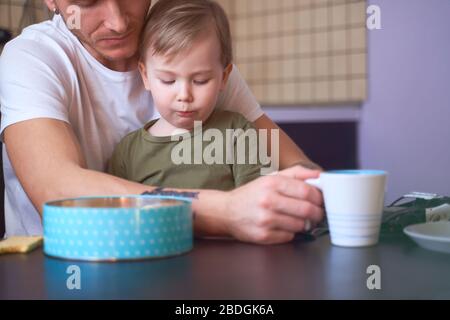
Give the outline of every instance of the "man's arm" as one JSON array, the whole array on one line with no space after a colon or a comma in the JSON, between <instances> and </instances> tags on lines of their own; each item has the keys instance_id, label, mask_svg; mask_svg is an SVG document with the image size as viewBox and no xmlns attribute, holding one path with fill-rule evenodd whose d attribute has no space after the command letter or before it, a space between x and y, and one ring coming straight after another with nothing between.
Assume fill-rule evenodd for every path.
<instances>
[{"instance_id":1,"label":"man's arm","mask_svg":"<svg viewBox=\"0 0 450 320\"><path fill-rule=\"evenodd\" d=\"M43 204L48 201L62 198L83 196L131 194L139 194L151 188L96 171L86 169L86 163L77 140L70 125L62 121L57 120L40 118L16 123L7 127L4 132L4 140L9 158L17 176L28 196L38 211L42 212Z\"/></svg>"},{"instance_id":2,"label":"man's arm","mask_svg":"<svg viewBox=\"0 0 450 320\"><path fill-rule=\"evenodd\" d=\"M323 218L322 197L318 190L302 182L303 179L316 177L318 172L307 170L297 166L281 172L275 176L263 177L230 192L207 190L201 190L193 203L193 208L196 214L195 223L195 231L197 235L221 236L230 236L243 241L259 243L279 243L289 241L294 237L295 233L304 229L306 219L316 223ZM84 196L130 194L139 194L153 188L128 181L107 174L86 169L85 160L81 152L79 144L70 126L63 121L40 118L17 123L6 128L4 134L7 152L17 176L27 194L37 209L41 212L44 203L54 199Z\"/></svg>"},{"instance_id":3,"label":"man's arm","mask_svg":"<svg viewBox=\"0 0 450 320\"><path fill-rule=\"evenodd\" d=\"M282 130L268 117L263 112L260 106L236 66L234 65L223 94L219 99L218 105L223 105L226 110L237 112L244 116L247 120L251 121L259 129L280 129L279 133L280 142L279 146L280 154L280 169L284 169L298 164L311 169L320 169L320 167L309 159L302 151L290 138L286 133ZM268 133L268 150L270 150L270 133Z\"/></svg>"},{"instance_id":4,"label":"man's arm","mask_svg":"<svg viewBox=\"0 0 450 320\"><path fill-rule=\"evenodd\" d=\"M271 154L270 146L271 148L270 131L272 129L279 129L279 162L280 170L291 167L295 165L300 165L306 168L317 170L321 170L320 166L319 166L309 159L304 153L287 134L266 115L265 114L260 117L253 123L257 129L267 129L268 131L267 142L268 140L268 149Z\"/></svg>"},{"instance_id":5,"label":"man's arm","mask_svg":"<svg viewBox=\"0 0 450 320\"><path fill-rule=\"evenodd\" d=\"M229 192L213 191L208 190L200 192L197 200L193 200L193 208L196 213L195 228L197 235L216 236L229 236L242 241L263 244L271 244L287 242L292 240L297 232L305 231L309 223L307 221L314 225L321 221L324 215L322 194L317 189L305 183L304 180L318 176L319 172L306 169L299 166L280 171L277 175L261 177Z\"/></svg>"}]
</instances>

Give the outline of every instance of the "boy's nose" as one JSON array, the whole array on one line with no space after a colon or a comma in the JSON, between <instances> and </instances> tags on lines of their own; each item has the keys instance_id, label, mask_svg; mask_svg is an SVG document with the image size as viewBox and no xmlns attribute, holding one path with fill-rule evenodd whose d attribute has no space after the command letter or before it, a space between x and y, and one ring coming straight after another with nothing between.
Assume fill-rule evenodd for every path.
<instances>
[{"instance_id":1,"label":"boy's nose","mask_svg":"<svg viewBox=\"0 0 450 320\"><path fill-rule=\"evenodd\" d=\"M191 89L189 84L187 83L181 83L180 86L178 93L177 100L179 101L188 102L192 102L192 98L193 100Z\"/></svg>"}]
</instances>

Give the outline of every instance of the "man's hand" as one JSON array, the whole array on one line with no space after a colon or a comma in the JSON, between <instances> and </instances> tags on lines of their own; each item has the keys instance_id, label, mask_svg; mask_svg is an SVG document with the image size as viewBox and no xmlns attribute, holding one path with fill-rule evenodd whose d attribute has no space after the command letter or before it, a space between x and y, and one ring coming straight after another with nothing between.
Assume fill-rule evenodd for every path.
<instances>
[{"instance_id":1,"label":"man's hand","mask_svg":"<svg viewBox=\"0 0 450 320\"><path fill-rule=\"evenodd\" d=\"M230 192L228 202L228 212L230 220L228 222L228 231L235 238L242 241L266 244L273 244L291 241L297 232L305 231L305 228L309 222L314 225L322 220L324 215L322 194L319 190L305 183L304 180L317 177L321 171L307 169L300 166L296 166L282 171L275 175L262 177Z\"/></svg>"}]
</instances>

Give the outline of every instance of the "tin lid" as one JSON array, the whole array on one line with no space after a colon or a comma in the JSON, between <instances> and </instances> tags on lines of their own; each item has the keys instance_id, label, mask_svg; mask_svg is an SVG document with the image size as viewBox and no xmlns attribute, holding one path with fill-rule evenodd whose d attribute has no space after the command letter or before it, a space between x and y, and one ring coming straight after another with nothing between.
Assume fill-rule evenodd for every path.
<instances>
[{"instance_id":1,"label":"tin lid","mask_svg":"<svg viewBox=\"0 0 450 320\"><path fill-rule=\"evenodd\" d=\"M173 199L141 197L142 196L112 196L110 197L86 197L76 198L47 202L45 206L58 207L89 208L146 208L144 209L168 206L176 206L183 205L183 201Z\"/></svg>"}]
</instances>

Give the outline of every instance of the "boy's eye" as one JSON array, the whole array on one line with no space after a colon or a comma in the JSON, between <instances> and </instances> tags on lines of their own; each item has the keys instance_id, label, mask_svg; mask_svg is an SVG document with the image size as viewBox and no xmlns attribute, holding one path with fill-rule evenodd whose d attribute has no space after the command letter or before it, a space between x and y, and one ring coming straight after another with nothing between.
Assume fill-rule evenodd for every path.
<instances>
[{"instance_id":1,"label":"boy's eye","mask_svg":"<svg viewBox=\"0 0 450 320\"><path fill-rule=\"evenodd\" d=\"M209 81L209 79L206 79L202 80L194 80L194 83L198 85L203 85L208 83Z\"/></svg>"},{"instance_id":2,"label":"boy's eye","mask_svg":"<svg viewBox=\"0 0 450 320\"><path fill-rule=\"evenodd\" d=\"M170 85L175 83L175 80L166 80L160 79L161 82L166 85Z\"/></svg>"}]
</instances>

